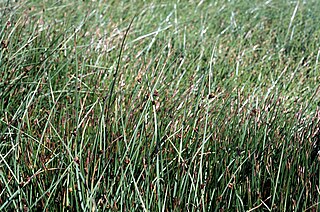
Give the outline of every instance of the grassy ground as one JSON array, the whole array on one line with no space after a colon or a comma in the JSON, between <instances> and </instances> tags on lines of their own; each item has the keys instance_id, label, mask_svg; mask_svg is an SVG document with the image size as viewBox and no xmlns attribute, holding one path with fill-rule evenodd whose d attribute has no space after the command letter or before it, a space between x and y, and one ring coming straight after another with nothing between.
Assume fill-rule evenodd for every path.
<instances>
[{"instance_id":1,"label":"grassy ground","mask_svg":"<svg viewBox=\"0 0 320 212\"><path fill-rule=\"evenodd\" d=\"M227 1L182 1L178 2L106 1L45 1L0 2L0 170L0 210L16 211L43 209L51 211L57 210L172 211L268 211L320 211L319 179L320 112L319 68L320 8L316 1L257 0Z\"/></svg>"}]
</instances>

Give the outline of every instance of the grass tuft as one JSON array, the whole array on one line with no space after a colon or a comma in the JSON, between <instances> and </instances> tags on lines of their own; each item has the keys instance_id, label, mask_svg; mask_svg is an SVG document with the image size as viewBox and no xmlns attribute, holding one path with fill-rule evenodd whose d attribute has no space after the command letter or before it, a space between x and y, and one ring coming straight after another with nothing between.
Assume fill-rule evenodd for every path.
<instances>
[{"instance_id":1,"label":"grass tuft","mask_svg":"<svg viewBox=\"0 0 320 212\"><path fill-rule=\"evenodd\" d=\"M143 2L93 1L89 2L67 1L40 1L0 2L0 200L0 210L10 211L45 210L103 211L107 210L122 211L253 211L257 210L298 211L319 211L320 92L319 83L319 6L313 1L245 1L240 2L224 1L178 2Z\"/></svg>"}]
</instances>

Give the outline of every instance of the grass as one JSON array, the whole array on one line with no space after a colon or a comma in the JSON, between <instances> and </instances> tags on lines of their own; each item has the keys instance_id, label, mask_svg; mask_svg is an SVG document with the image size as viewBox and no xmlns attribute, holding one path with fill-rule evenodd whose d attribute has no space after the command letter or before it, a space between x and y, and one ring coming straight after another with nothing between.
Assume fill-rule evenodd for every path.
<instances>
[{"instance_id":1,"label":"grass","mask_svg":"<svg viewBox=\"0 0 320 212\"><path fill-rule=\"evenodd\" d=\"M40 210L87 211L91 210L134 211L295 211L318 211L320 202L319 187L320 98L319 49L319 7L315 1L267 1L257 0L200 2L102 1L81 2L75 1L56 1L44 1L0 2L0 70L0 210Z\"/></svg>"}]
</instances>

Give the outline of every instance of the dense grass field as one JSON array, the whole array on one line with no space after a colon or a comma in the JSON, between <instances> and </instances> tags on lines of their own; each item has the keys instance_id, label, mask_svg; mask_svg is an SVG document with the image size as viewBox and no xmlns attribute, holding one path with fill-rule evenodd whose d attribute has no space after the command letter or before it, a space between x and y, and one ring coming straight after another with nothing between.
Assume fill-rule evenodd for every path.
<instances>
[{"instance_id":1,"label":"dense grass field","mask_svg":"<svg viewBox=\"0 0 320 212\"><path fill-rule=\"evenodd\" d=\"M319 69L320 43L320 7L317 0L304 0L176 1L48 1L3 1L0 6L0 211L58 211L305 211L320 211L319 151L320 147L320 73Z\"/></svg>"}]
</instances>

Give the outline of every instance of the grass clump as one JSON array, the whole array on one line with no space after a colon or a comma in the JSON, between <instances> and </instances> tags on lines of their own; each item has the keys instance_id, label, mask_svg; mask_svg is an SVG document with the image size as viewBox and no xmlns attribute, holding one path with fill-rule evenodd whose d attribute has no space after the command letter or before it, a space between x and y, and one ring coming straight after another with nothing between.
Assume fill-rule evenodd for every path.
<instances>
[{"instance_id":1,"label":"grass clump","mask_svg":"<svg viewBox=\"0 0 320 212\"><path fill-rule=\"evenodd\" d=\"M64 1L22 1L18 3L0 2L0 37L1 46L0 57L0 210L62 210L177 211L192 210L213 211L225 210L246 211L261 210L298 211L319 209L319 70L319 7L311 1L256 1L224 2L141 2L94 1L90 2Z\"/></svg>"}]
</instances>

